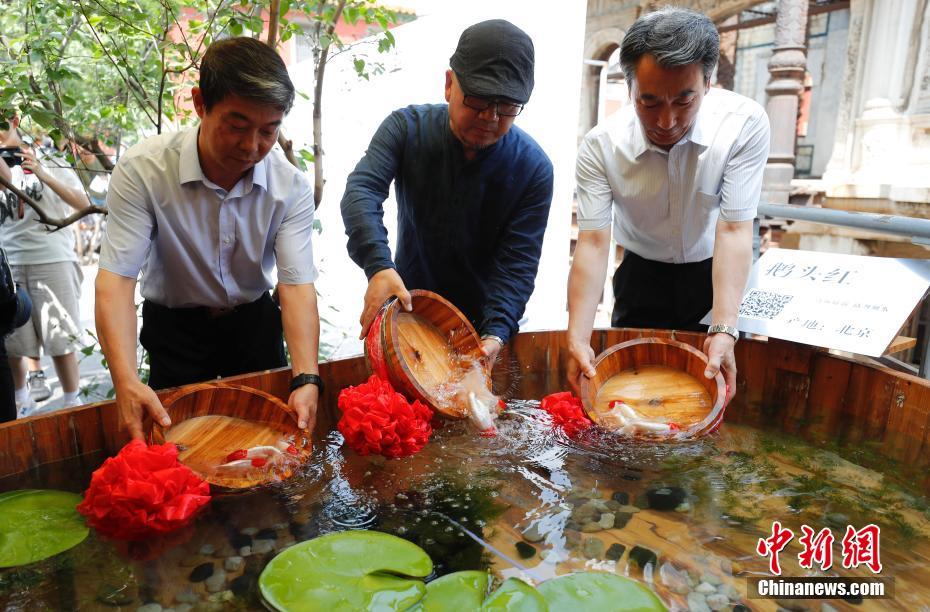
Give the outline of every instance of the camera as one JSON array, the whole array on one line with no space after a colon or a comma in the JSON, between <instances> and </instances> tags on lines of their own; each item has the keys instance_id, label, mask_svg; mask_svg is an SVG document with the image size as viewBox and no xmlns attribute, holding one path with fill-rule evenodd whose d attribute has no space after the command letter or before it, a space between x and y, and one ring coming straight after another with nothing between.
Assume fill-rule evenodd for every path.
<instances>
[{"instance_id":1,"label":"camera","mask_svg":"<svg viewBox=\"0 0 930 612\"><path fill-rule=\"evenodd\" d=\"M21 165L23 161L23 157L20 154L20 147L0 147L0 156L6 163L10 167Z\"/></svg>"}]
</instances>

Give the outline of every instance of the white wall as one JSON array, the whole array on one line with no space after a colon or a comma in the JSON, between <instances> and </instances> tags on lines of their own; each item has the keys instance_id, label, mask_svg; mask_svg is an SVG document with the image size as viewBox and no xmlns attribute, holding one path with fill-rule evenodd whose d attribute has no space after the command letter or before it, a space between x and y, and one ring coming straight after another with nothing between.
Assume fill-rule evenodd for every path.
<instances>
[{"instance_id":1,"label":"white wall","mask_svg":"<svg viewBox=\"0 0 930 612\"><path fill-rule=\"evenodd\" d=\"M532 0L489 1L477 0L465 4L439 1L421 3L418 19L393 30L397 43L395 51L379 55L370 43L336 56L327 68L324 87L323 116L324 169L327 182L318 216L324 232L315 238L314 246L321 275L317 285L321 295L321 314L351 337L358 336L358 319L367 282L363 272L349 259L339 205L345 186L345 179L364 152L377 126L394 109L411 104L444 102L444 73L462 30L475 22L493 18L506 18L525 30L533 39L536 51L535 88L530 102L515 122L538 141L554 163L555 189L535 292L528 305L525 329L564 328L574 166L586 3L574 2L553 5L559 12L542 11L540 2ZM286 134L299 145L308 146L312 139L312 102L300 99L285 124ZM364 56L384 64L385 72L366 81L357 78L352 67L353 56ZM306 62L291 67L291 74L299 90L312 94L312 66ZM393 240L396 228L396 203L392 199L385 204L385 223ZM340 354L360 348L360 344L346 342Z\"/></svg>"}]
</instances>

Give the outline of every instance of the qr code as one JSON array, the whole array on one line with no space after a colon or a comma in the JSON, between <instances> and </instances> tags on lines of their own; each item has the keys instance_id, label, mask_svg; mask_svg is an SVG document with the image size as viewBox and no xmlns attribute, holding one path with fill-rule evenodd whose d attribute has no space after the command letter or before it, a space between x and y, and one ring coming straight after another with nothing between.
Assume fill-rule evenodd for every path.
<instances>
[{"instance_id":1,"label":"qr code","mask_svg":"<svg viewBox=\"0 0 930 612\"><path fill-rule=\"evenodd\" d=\"M792 300L793 296L780 294L775 292L753 289L744 298L740 306L739 312L739 316L770 320L775 318L781 313L785 306Z\"/></svg>"}]
</instances>

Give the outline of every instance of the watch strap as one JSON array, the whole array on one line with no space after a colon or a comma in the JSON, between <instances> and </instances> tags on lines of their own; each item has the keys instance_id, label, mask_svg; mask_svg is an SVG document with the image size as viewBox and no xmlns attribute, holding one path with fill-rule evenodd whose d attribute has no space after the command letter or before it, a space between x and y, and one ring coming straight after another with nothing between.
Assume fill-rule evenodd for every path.
<instances>
[{"instance_id":1,"label":"watch strap","mask_svg":"<svg viewBox=\"0 0 930 612\"><path fill-rule=\"evenodd\" d=\"M319 375L310 373L301 373L292 378L289 389L292 392L299 388L308 384L313 384L317 386L321 395L324 389L324 384L322 379Z\"/></svg>"},{"instance_id":2,"label":"watch strap","mask_svg":"<svg viewBox=\"0 0 930 612\"><path fill-rule=\"evenodd\" d=\"M723 324L714 324L709 327L707 332L708 334L725 333L729 335L734 338L734 342L739 340L739 332L737 328L733 327Z\"/></svg>"}]
</instances>

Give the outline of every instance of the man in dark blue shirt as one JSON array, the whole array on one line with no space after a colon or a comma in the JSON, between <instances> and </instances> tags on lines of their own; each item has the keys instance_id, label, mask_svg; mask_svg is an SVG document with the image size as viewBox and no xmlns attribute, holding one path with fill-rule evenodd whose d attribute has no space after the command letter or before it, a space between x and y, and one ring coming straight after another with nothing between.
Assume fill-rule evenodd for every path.
<instances>
[{"instance_id":1,"label":"man in dark blue shirt","mask_svg":"<svg viewBox=\"0 0 930 612\"><path fill-rule=\"evenodd\" d=\"M512 122L528 101L533 87L534 48L529 35L505 20L489 20L465 29L446 73L445 95L448 105L409 106L389 114L376 132L364 157L349 176L341 205L350 256L365 272L369 280L360 321L364 338L378 309L393 295L410 311L411 301L407 287L431 290L449 299L467 316L481 334L484 351L492 363L500 350L515 332L533 288L552 196L553 182L552 164L539 145ZM393 261L384 225L382 206L393 180L398 204L397 254Z\"/></svg>"}]
</instances>

